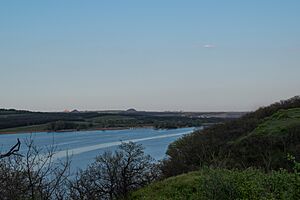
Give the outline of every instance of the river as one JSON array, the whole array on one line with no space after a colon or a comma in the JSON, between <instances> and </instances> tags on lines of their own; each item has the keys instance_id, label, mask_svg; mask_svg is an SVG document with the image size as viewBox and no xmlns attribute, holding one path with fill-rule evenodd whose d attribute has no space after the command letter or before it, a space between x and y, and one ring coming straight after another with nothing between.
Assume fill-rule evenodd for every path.
<instances>
[{"instance_id":1,"label":"river","mask_svg":"<svg viewBox=\"0 0 300 200\"><path fill-rule=\"evenodd\" d=\"M114 151L120 143L132 141L141 144L145 147L145 153L150 155L157 160L163 159L166 155L166 151L169 144L186 134L193 132L195 128L163 129L158 130L150 128L137 128L135 129L116 130L96 131L61 132L22 133L18 134L6 134L0 135L0 152L4 152L8 150L16 143L16 139L19 138L21 142L21 148L20 153L25 155L26 149L26 140L33 139L34 143L37 147L45 149L48 147L53 146L56 148L55 159L64 160L67 154L71 156L71 166L72 172L80 168L84 169L88 164L92 162L96 156L101 154L105 151Z\"/></svg>"}]
</instances>

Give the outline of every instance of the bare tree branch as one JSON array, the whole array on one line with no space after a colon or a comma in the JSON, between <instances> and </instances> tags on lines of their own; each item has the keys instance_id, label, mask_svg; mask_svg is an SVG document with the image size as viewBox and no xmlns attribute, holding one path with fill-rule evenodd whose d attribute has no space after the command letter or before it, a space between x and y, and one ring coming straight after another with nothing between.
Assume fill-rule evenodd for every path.
<instances>
[{"instance_id":1,"label":"bare tree branch","mask_svg":"<svg viewBox=\"0 0 300 200\"><path fill-rule=\"evenodd\" d=\"M7 153L3 154L0 155L0 159L11 156L12 155L23 156L17 152L20 150L21 143L19 139L20 138L17 138L17 142Z\"/></svg>"}]
</instances>

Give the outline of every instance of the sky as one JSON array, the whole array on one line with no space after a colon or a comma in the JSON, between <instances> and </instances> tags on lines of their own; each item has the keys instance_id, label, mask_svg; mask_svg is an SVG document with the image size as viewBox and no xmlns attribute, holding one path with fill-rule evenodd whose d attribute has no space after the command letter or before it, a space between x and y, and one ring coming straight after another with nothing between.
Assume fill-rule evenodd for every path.
<instances>
[{"instance_id":1,"label":"sky","mask_svg":"<svg viewBox=\"0 0 300 200\"><path fill-rule=\"evenodd\" d=\"M300 0L254 0L250 1L230 0L223 1L217 0L92 0L87 1L79 0L15 0L13 1L0 1L0 108L10 108L40 111L61 111L65 109L92 110L124 109L133 108L140 110L167 111L249 111L268 104L300 94Z\"/></svg>"}]
</instances>

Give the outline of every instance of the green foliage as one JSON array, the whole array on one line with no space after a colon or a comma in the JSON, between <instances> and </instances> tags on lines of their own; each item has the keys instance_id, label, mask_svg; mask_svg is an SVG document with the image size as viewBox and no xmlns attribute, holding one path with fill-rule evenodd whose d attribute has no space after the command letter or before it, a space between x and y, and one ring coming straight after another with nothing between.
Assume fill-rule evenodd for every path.
<instances>
[{"instance_id":1,"label":"green foliage","mask_svg":"<svg viewBox=\"0 0 300 200\"><path fill-rule=\"evenodd\" d=\"M294 109L280 110L271 116L266 118L265 119L254 131L249 134L251 135L255 135L255 134L259 135L276 134L280 134L280 135L288 133L287 130L293 127L298 126L299 126L300 122L300 108L292 108Z\"/></svg>"},{"instance_id":2,"label":"green foliage","mask_svg":"<svg viewBox=\"0 0 300 200\"><path fill-rule=\"evenodd\" d=\"M174 200L179 199L200 200L223 199L221 200L246 199L295 199L300 193L296 188L299 181L295 180L295 175L284 171L279 171L268 174L262 172L258 170L248 169L243 171L219 169L203 169L203 170L169 178L165 180L154 183L131 194L131 199L142 199L146 200L154 199L158 200L161 199L168 200L166 199Z\"/></svg>"},{"instance_id":3,"label":"green foliage","mask_svg":"<svg viewBox=\"0 0 300 200\"><path fill-rule=\"evenodd\" d=\"M290 154L289 153L287 159L293 163L293 167L294 173L298 175L299 177L300 175L300 163L296 161L296 160L295 156L294 156Z\"/></svg>"}]
</instances>

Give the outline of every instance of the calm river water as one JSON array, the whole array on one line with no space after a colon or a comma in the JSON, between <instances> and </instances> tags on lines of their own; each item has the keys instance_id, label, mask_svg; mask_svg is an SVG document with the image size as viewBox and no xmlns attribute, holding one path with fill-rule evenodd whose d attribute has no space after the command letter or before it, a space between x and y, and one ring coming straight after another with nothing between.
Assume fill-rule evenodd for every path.
<instances>
[{"instance_id":1,"label":"calm river water","mask_svg":"<svg viewBox=\"0 0 300 200\"><path fill-rule=\"evenodd\" d=\"M136 129L118 130L94 131L66 132L32 133L10 134L0 135L0 152L7 151L10 147L16 143L16 138L20 139L22 143L20 154L24 153L26 149L24 144L26 139L32 138L36 146L46 148L53 144L56 148L55 158L63 160L66 156L67 153L72 156L72 171L80 168L84 168L93 161L96 156L108 150L114 150L122 141L125 142L132 141L141 144L145 147L145 153L149 154L157 160L163 159L166 155L165 153L169 144L179 138L186 134L193 132L194 128L185 128L165 130L157 130L149 128L140 128Z\"/></svg>"}]
</instances>

